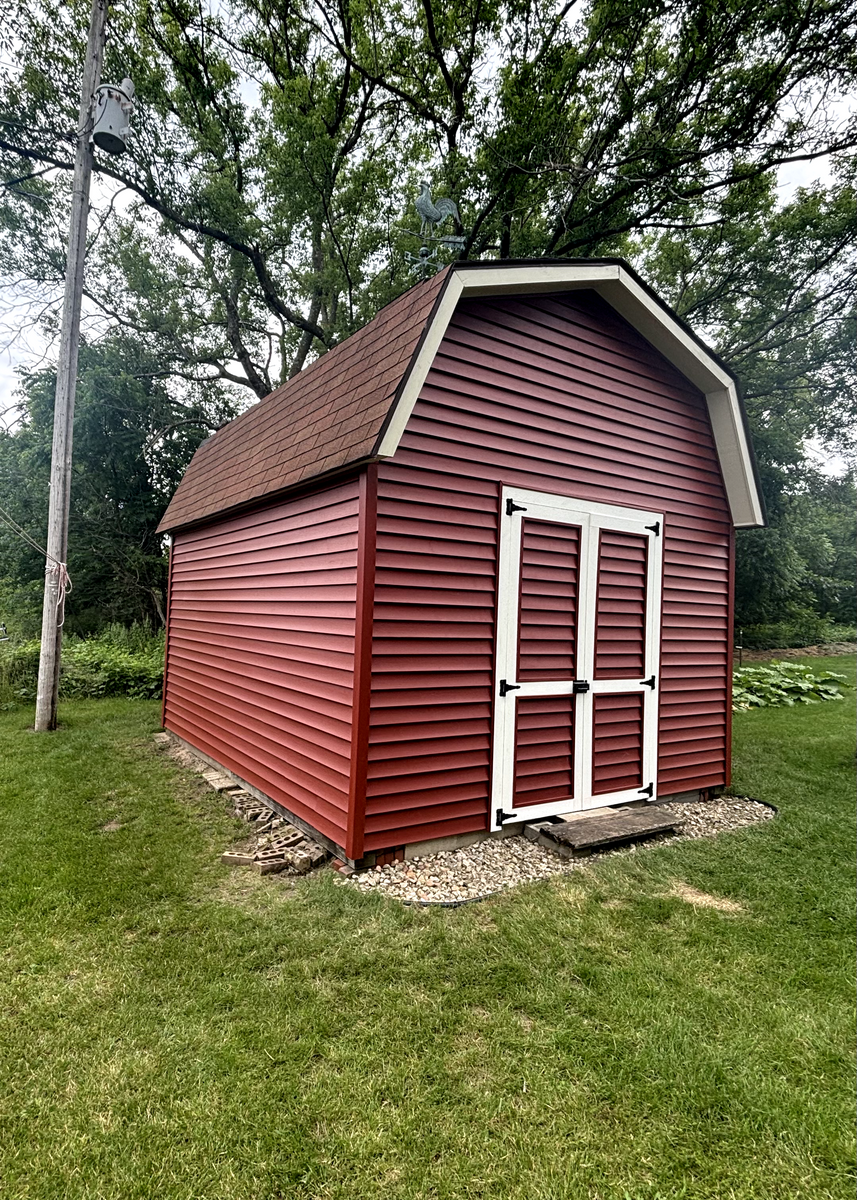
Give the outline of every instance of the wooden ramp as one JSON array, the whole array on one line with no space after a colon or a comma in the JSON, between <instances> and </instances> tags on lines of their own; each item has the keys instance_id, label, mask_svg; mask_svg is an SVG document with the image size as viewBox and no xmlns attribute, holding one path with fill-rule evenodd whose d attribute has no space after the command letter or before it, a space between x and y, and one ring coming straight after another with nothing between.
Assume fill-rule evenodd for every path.
<instances>
[{"instance_id":1,"label":"wooden ramp","mask_svg":"<svg viewBox=\"0 0 857 1200\"><path fill-rule=\"evenodd\" d=\"M661 807L630 808L602 810L590 815L580 815L568 820L538 822L525 825L523 831L527 838L552 850L564 857L575 857L637 841L673 830L682 824L680 818Z\"/></svg>"}]
</instances>

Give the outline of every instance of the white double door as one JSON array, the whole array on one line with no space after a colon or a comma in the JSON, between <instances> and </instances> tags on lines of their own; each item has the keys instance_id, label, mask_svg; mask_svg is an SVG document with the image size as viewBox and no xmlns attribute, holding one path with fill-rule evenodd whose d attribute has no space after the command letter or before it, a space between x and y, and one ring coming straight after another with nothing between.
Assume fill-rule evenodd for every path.
<instances>
[{"instance_id":1,"label":"white double door","mask_svg":"<svg viewBox=\"0 0 857 1200\"><path fill-rule=\"evenodd\" d=\"M505 823L656 797L663 514L581 501L524 489L505 488L502 495L495 685L491 829L499 829Z\"/></svg>"}]
</instances>

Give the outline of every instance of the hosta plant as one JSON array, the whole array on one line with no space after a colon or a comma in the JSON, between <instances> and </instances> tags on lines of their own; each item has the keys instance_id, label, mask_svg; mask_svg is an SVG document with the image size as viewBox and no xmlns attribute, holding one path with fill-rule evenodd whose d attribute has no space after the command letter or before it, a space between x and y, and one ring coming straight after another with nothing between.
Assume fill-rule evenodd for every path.
<instances>
[{"instance_id":1,"label":"hosta plant","mask_svg":"<svg viewBox=\"0 0 857 1200\"><path fill-rule=\"evenodd\" d=\"M843 700L841 686L846 677L830 671L815 674L810 666L793 662L774 661L768 664L741 667L733 673L733 708L737 710L780 705L792 706L798 703L811 704L826 700Z\"/></svg>"}]
</instances>

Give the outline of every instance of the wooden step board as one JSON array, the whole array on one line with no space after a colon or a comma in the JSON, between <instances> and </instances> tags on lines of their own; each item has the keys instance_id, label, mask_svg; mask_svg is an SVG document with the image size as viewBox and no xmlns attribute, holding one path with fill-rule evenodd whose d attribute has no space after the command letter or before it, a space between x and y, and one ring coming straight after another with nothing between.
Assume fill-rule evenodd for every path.
<instances>
[{"instance_id":1,"label":"wooden step board","mask_svg":"<svg viewBox=\"0 0 857 1200\"><path fill-rule=\"evenodd\" d=\"M674 830L682 824L681 819L660 807L610 809L586 816L559 822L542 821L524 826L524 836L566 857L588 854L594 851L635 841Z\"/></svg>"}]
</instances>

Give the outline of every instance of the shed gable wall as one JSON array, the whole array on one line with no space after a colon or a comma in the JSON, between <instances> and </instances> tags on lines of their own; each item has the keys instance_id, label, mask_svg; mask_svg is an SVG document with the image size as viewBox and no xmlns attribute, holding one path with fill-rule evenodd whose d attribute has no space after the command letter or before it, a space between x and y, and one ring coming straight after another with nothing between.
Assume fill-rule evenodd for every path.
<instances>
[{"instance_id":1,"label":"shed gable wall","mask_svg":"<svg viewBox=\"0 0 857 1200\"><path fill-rule=\"evenodd\" d=\"M172 554L169 638L166 668L165 726L306 821L340 845L345 845L350 772L358 544L358 481L352 480L328 489L177 535Z\"/></svg>"},{"instance_id":2,"label":"shed gable wall","mask_svg":"<svg viewBox=\"0 0 857 1200\"><path fill-rule=\"evenodd\" d=\"M499 493L501 484L665 512L664 613L660 702L660 792L667 794L722 784L727 780L730 550L733 532L704 397L596 294L586 291L554 296L464 301L457 307L394 459L379 467L375 609L365 850L486 829L491 730Z\"/></svg>"}]
</instances>

